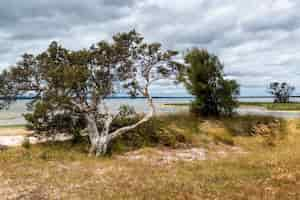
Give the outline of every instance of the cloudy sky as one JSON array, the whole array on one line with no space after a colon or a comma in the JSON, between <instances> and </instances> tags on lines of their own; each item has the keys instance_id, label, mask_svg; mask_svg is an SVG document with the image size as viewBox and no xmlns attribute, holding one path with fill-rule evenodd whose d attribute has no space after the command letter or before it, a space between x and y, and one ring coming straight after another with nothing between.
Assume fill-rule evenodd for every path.
<instances>
[{"instance_id":1,"label":"cloudy sky","mask_svg":"<svg viewBox=\"0 0 300 200\"><path fill-rule=\"evenodd\" d=\"M9 0L0 2L0 63L1 69L15 63L19 56L25 52L36 53L46 48L50 41L56 40L72 50L90 46L91 44L104 39L109 39L114 33L128 31L134 28L145 36L148 41L157 41L163 43L164 47L175 49L182 52L188 48L195 47L205 48L220 57L225 66L225 72L229 77L237 80L242 85L242 95L261 95L265 94L267 84L272 81L285 81L299 88L296 93L300 95L300 1L296 0L253 0L249 1L241 0L64 0ZM164 94L175 94L182 95L186 92L180 87L164 83L156 85L153 89Z\"/></svg>"}]
</instances>

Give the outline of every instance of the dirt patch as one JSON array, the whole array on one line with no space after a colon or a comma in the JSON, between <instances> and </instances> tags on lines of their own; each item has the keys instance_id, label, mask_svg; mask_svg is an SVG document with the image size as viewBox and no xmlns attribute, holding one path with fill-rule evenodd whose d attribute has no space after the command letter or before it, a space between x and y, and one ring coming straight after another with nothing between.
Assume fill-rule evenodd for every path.
<instances>
[{"instance_id":1,"label":"dirt patch","mask_svg":"<svg viewBox=\"0 0 300 200\"><path fill-rule=\"evenodd\" d=\"M121 156L118 156L119 159L135 160L139 160L148 162L152 164L168 164L179 161L184 161L189 162L193 161L216 160L223 158L232 157L239 155L247 154L248 153L239 147L235 147L224 145L215 145L211 144L209 148L204 148L200 147L187 149L170 149L166 148L160 149L143 149L127 153Z\"/></svg>"},{"instance_id":2,"label":"dirt patch","mask_svg":"<svg viewBox=\"0 0 300 200\"><path fill-rule=\"evenodd\" d=\"M34 144L45 143L49 141L65 141L70 140L74 137L72 135L64 134L58 134L53 137L43 136L38 137L36 136L17 135L5 136L1 136L0 134L0 148L2 147L4 148L17 146L21 146L26 139L28 139L30 144Z\"/></svg>"},{"instance_id":3,"label":"dirt patch","mask_svg":"<svg viewBox=\"0 0 300 200\"><path fill-rule=\"evenodd\" d=\"M9 181L5 182L7 183L1 184L0 185L0 196L7 200L14 200L18 199L27 200L35 199L44 200L49 199L48 196L48 194L44 191L43 186L32 183L33 184L22 185L18 185L14 184L14 187L11 187L10 183L9 185Z\"/></svg>"}]
</instances>

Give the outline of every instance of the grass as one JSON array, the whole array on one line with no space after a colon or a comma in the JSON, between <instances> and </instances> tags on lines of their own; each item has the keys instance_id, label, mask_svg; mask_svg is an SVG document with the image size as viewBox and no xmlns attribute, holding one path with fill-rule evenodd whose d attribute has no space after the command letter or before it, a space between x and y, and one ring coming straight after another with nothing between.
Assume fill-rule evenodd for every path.
<instances>
[{"instance_id":1,"label":"grass","mask_svg":"<svg viewBox=\"0 0 300 200\"><path fill-rule=\"evenodd\" d=\"M287 103L280 103L262 102L240 102L239 105L242 106L256 106L263 107L269 110L286 111L300 111L300 103L295 102ZM169 104L164 104L164 106L185 107L191 105L187 103L167 103Z\"/></svg>"},{"instance_id":2,"label":"grass","mask_svg":"<svg viewBox=\"0 0 300 200\"><path fill-rule=\"evenodd\" d=\"M200 119L186 114L178 115L163 116L158 119L156 130L160 130L160 134L180 135L185 136L185 140L177 138L178 142L191 144L193 146L210 147L210 141L214 142L215 135L225 135L233 140L235 146L245 149L248 153L244 155L234 155L224 158L201 161L194 161L188 162L180 161L167 164L154 163L149 160L133 160L118 157L124 153L115 153L110 157L99 158L87 157L87 151L85 143L74 144L70 142L35 145L28 149L22 147L0 152L0 195L4 198L8 196L12 199L153 199L233 199L297 199L300 195L298 190L300 182L300 136L299 121L289 121L279 129L284 132L284 136L275 141L276 145L272 146L265 145L265 136L248 136L240 133L249 131L250 124L263 123L275 120L272 118L240 117L229 119ZM156 149L165 143L159 143L157 147L152 144L151 149ZM236 131L238 127L246 127L242 132ZM139 130L148 130L144 127ZM216 147L223 149L222 145ZM224 145L224 151L228 148Z\"/></svg>"},{"instance_id":3,"label":"grass","mask_svg":"<svg viewBox=\"0 0 300 200\"><path fill-rule=\"evenodd\" d=\"M19 124L21 125L15 124L17 125L0 125L0 129L3 128L1 129L6 128L4 129L9 128L26 128L26 125Z\"/></svg>"},{"instance_id":4,"label":"grass","mask_svg":"<svg viewBox=\"0 0 300 200\"><path fill-rule=\"evenodd\" d=\"M300 111L300 103L274 103L256 102L242 102L241 101L240 106L256 106L263 107L269 110L289 111Z\"/></svg>"}]
</instances>

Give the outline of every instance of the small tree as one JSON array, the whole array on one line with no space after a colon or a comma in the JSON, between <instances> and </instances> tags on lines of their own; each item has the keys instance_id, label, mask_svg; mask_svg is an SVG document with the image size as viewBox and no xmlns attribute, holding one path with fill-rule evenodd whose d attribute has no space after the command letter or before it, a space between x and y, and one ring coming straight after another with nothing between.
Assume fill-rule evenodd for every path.
<instances>
[{"instance_id":1,"label":"small tree","mask_svg":"<svg viewBox=\"0 0 300 200\"><path fill-rule=\"evenodd\" d=\"M189 51L185 57L185 64L180 68L181 75L179 80L183 82L190 93L195 96L195 100L192 104L191 110L202 115L208 116L231 115L234 108L236 108L238 104L236 98L239 93L239 85L233 80L228 80L224 78L223 67L217 56L211 54L204 50L194 49Z\"/></svg>"},{"instance_id":2,"label":"small tree","mask_svg":"<svg viewBox=\"0 0 300 200\"><path fill-rule=\"evenodd\" d=\"M268 92L272 95L274 96L274 103L288 103L291 96L295 89L295 87L294 86L290 86L288 83L284 82L281 83L277 82L273 82L269 85L268 90Z\"/></svg>"},{"instance_id":3,"label":"small tree","mask_svg":"<svg viewBox=\"0 0 300 200\"><path fill-rule=\"evenodd\" d=\"M17 96L32 92L36 94L35 99L30 103L29 107L33 110L33 114L27 114L26 119L32 124L34 129L40 131L46 131L51 134L55 134L63 128L67 130L85 128L88 135L91 146L89 152L91 154L102 155L106 153L109 144L112 140L121 135L147 121L154 115L154 106L149 89L152 83L162 78L167 78L171 76L175 68L171 58L177 53L173 51L164 51L158 43L149 44L145 43L142 37L134 31L127 33L121 33L114 36L112 43L104 41L98 43L87 50L71 51L61 46L56 42L52 42L47 50L36 56L28 54L24 54L22 60L8 70L3 71L0 77L0 93L3 99L2 107L6 107L16 100ZM112 131L111 126L114 119L119 114L113 114L106 105L104 99L108 96L113 94L117 83L123 85L132 96L141 95L147 98L150 112L134 124L128 126L122 127Z\"/></svg>"}]
</instances>

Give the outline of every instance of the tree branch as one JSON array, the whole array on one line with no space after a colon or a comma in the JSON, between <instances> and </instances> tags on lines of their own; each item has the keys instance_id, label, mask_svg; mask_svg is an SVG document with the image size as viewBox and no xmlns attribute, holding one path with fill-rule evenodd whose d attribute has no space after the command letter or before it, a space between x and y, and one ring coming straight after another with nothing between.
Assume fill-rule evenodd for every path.
<instances>
[{"instance_id":1,"label":"tree branch","mask_svg":"<svg viewBox=\"0 0 300 200\"><path fill-rule=\"evenodd\" d=\"M124 127L121 128L116 130L109 135L109 140L111 140L131 130L148 121L154 116L155 112L155 109L152 98L148 93L148 102L150 109L147 115L146 115L140 120L136 123L135 124Z\"/></svg>"}]
</instances>

